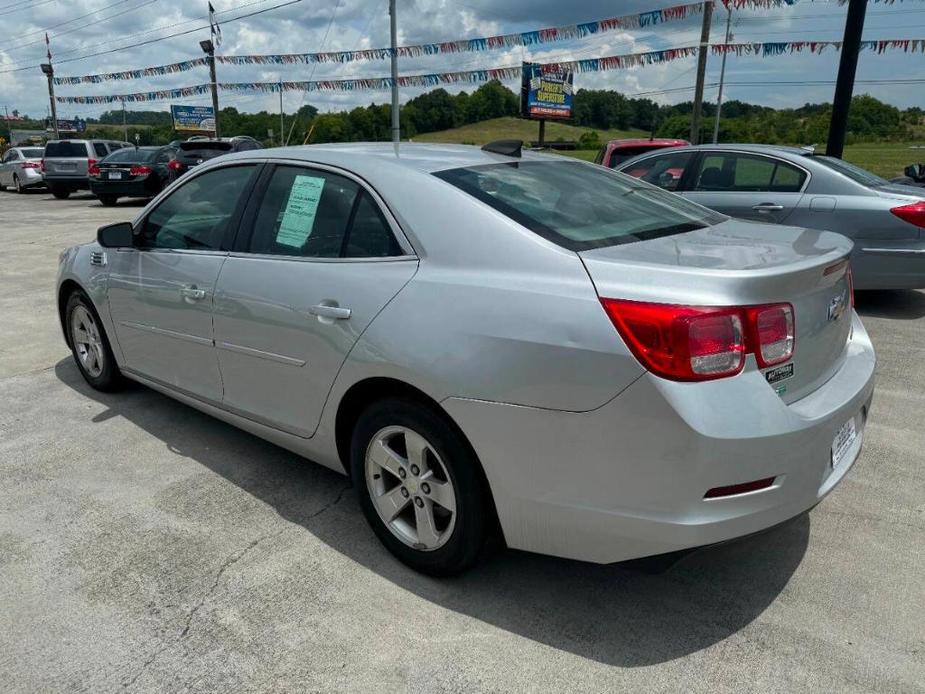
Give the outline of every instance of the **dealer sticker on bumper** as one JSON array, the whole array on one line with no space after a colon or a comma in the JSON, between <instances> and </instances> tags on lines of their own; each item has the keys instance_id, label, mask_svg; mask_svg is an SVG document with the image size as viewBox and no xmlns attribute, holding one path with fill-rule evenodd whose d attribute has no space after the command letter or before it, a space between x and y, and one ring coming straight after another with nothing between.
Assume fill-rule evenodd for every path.
<instances>
[{"instance_id":1,"label":"dealer sticker on bumper","mask_svg":"<svg viewBox=\"0 0 925 694\"><path fill-rule=\"evenodd\" d=\"M839 430L834 437L831 449L831 463L833 469L837 469L844 463L848 461L849 456L854 449L856 441L858 440L859 434L855 424L856 418L852 416Z\"/></svg>"}]
</instances>

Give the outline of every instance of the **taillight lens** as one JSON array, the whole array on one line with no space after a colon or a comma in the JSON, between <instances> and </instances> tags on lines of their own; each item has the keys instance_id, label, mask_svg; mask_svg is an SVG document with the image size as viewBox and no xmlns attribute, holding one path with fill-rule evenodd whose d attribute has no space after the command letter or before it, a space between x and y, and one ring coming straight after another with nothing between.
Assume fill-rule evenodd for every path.
<instances>
[{"instance_id":1,"label":"taillight lens","mask_svg":"<svg viewBox=\"0 0 925 694\"><path fill-rule=\"evenodd\" d=\"M921 228L925 228L925 200L914 203L890 209L891 213L903 220L916 226Z\"/></svg>"},{"instance_id":2,"label":"taillight lens","mask_svg":"<svg viewBox=\"0 0 925 694\"><path fill-rule=\"evenodd\" d=\"M130 175L143 175L150 174L152 170L150 166L134 166L130 168Z\"/></svg>"},{"instance_id":3,"label":"taillight lens","mask_svg":"<svg viewBox=\"0 0 925 694\"><path fill-rule=\"evenodd\" d=\"M754 351L760 368L781 364L792 357L794 345L794 319L792 306L787 303L763 307L753 307L746 309L749 318L749 322L754 328Z\"/></svg>"},{"instance_id":4,"label":"taillight lens","mask_svg":"<svg viewBox=\"0 0 925 694\"><path fill-rule=\"evenodd\" d=\"M40 169L42 164L35 162L27 161L22 163L22 169Z\"/></svg>"},{"instance_id":5,"label":"taillight lens","mask_svg":"<svg viewBox=\"0 0 925 694\"><path fill-rule=\"evenodd\" d=\"M43 158L40 163L40 170L44 173L46 170L45 161Z\"/></svg>"},{"instance_id":6,"label":"taillight lens","mask_svg":"<svg viewBox=\"0 0 925 694\"><path fill-rule=\"evenodd\" d=\"M97 160L93 159L88 159L87 163L88 165L88 174L91 176L100 176L100 170L97 164Z\"/></svg>"},{"instance_id":7,"label":"taillight lens","mask_svg":"<svg viewBox=\"0 0 925 694\"><path fill-rule=\"evenodd\" d=\"M701 381L732 376L742 371L747 353L754 353L761 368L790 360L794 349L794 314L791 304L780 304L744 307L696 307L603 298L601 302L612 322L632 352L649 371L668 379L682 381Z\"/></svg>"},{"instance_id":8,"label":"taillight lens","mask_svg":"<svg viewBox=\"0 0 925 694\"><path fill-rule=\"evenodd\" d=\"M176 159L171 159L167 165L168 169L175 171L181 170L182 166Z\"/></svg>"}]
</instances>

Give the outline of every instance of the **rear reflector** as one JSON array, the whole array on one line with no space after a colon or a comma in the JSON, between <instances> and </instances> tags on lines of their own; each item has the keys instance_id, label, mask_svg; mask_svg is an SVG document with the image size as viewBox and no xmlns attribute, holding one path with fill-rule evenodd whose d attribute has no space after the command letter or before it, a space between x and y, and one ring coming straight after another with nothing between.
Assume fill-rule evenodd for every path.
<instances>
[{"instance_id":1,"label":"rear reflector","mask_svg":"<svg viewBox=\"0 0 925 694\"><path fill-rule=\"evenodd\" d=\"M785 362L792 357L794 349L794 314L791 304L778 304L741 307L697 307L602 298L602 305L625 343L645 368L662 377L680 381L703 381L735 375L743 370L747 353L754 353L761 368Z\"/></svg>"},{"instance_id":2,"label":"rear reflector","mask_svg":"<svg viewBox=\"0 0 925 694\"><path fill-rule=\"evenodd\" d=\"M177 159L172 159L167 163L167 168L174 171L179 171L183 167Z\"/></svg>"},{"instance_id":3,"label":"rear reflector","mask_svg":"<svg viewBox=\"0 0 925 694\"><path fill-rule=\"evenodd\" d=\"M740 484L718 487L708 490L704 496L705 500L742 494L768 488L772 486L776 478L776 476L762 479Z\"/></svg>"},{"instance_id":4,"label":"rear reflector","mask_svg":"<svg viewBox=\"0 0 925 694\"><path fill-rule=\"evenodd\" d=\"M925 228L925 201L918 202L890 209L891 213L903 220L916 226L921 228Z\"/></svg>"}]
</instances>

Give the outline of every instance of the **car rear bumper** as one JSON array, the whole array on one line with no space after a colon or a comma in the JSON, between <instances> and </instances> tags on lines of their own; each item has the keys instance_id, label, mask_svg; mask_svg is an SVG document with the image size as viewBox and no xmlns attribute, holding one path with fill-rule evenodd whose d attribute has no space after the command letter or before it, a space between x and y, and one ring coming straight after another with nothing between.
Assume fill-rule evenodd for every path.
<instances>
[{"instance_id":1,"label":"car rear bumper","mask_svg":"<svg viewBox=\"0 0 925 694\"><path fill-rule=\"evenodd\" d=\"M703 383L675 383L645 374L605 406L591 412L571 413L456 398L445 399L443 405L468 436L484 466L507 543L515 548L600 563L607 563L682 550L732 539L766 529L812 508L839 483L858 457L873 391L875 355L866 332L855 314L843 366L822 387L792 404L785 404L754 367L733 378ZM839 468L831 468L831 449L835 435L850 418L857 416L862 433ZM773 485L763 490L716 499L703 498L708 489L773 477Z\"/></svg>"},{"instance_id":2,"label":"car rear bumper","mask_svg":"<svg viewBox=\"0 0 925 694\"><path fill-rule=\"evenodd\" d=\"M74 191L79 190L89 190L90 186L88 177L70 176L64 176L52 174L46 174L44 180L49 187Z\"/></svg>"},{"instance_id":3,"label":"car rear bumper","mask_svg":"<svg viewBox=\"0 0 925 694\"><path fill-rule=\"evenodd\" d=\"M126 181L106 181L90 179L90 190L96 195L112 195L122 197L153 197L158 191L151 188L146 179Z\"/></svg>"}]
</instances>

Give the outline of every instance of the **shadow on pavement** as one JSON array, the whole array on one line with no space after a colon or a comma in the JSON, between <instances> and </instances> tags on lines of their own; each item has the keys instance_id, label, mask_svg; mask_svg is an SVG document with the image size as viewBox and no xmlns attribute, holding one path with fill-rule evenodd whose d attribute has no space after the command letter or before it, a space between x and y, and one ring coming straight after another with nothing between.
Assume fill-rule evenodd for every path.
<instances>
[{"instance_id":1,"label":"shadow on pavement","mask_svg":"<svg viewBox=\"0 0 925 694\"><path fill-rule=\"evenodd\" d=\"M856 309L861 316L866 316L883 318L913 320L925 316L925 293L915 290L867 290L856 292L855 299Z\"/></svg>"},{"instance_id":2,"label":"shadow on pavement","mask_svg":"<svg viewBox=\"0 0 925 694\"><path fill-rule=\"evenodd\" d=\"M811 522L806 514L764 533L693 554L662 575L642 574L616 565L602 566L498 549L467 574L453 579L435 580L407 569L388 554L367 526L351 491L345 493L346 478L141 386L114 395L94 391L84 382L70 358L58 362L55 371L60 382L109 408L92 419L94 423L121 416L163 442L168 449L208 468L270 506L283 518L302 527L340 553L395 584L439 606L464 614L528 639L607 664L630 667L658 664L707 648L737 632L758 617L781 592L805 555ZM324 514L305 499L327 498ZM329 510L343 496L336 513Z\"/></svg>"}]
</instances>

